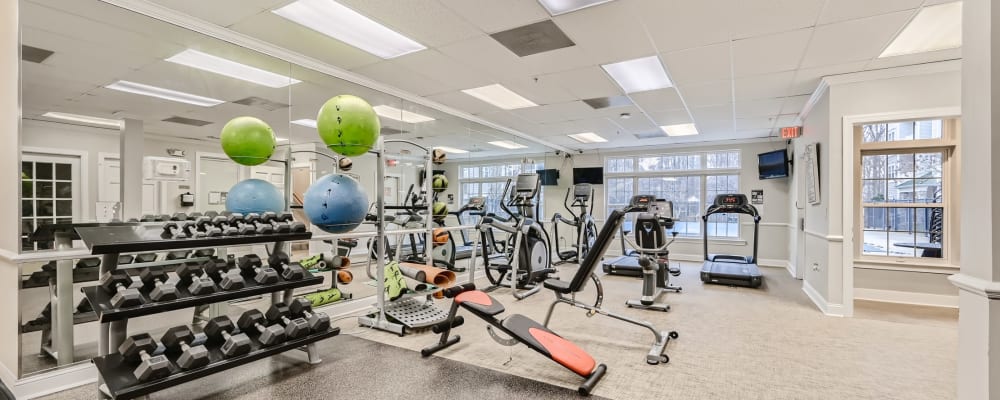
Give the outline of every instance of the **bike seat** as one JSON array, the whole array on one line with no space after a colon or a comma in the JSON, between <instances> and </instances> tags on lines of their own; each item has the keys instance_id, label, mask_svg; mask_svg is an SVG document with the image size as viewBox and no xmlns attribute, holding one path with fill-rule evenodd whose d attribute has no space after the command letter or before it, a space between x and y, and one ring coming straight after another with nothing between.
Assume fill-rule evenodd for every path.
<instances>
[{"instance_id":1,"label":"bike seat","mask_svg":"<svg viewBox=\"0 0 1000 400\"><path fill-rule=\"evenodd\" d=\"M548 289L558 292L558 293L567 294L571 293L570 284L572 283L569 281L565 281L557 279L548 279L543 282L543 286Z\"/></svg>"}]
</instances>

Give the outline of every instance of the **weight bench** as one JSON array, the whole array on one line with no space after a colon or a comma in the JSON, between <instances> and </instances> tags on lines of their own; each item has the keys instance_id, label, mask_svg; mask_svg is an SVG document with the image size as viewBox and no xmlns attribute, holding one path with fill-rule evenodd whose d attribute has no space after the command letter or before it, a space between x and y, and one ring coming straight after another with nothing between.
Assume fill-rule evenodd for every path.
<instances>
[{"instance_id":1,"label":"weight bench","mask_svg":"<svg viewBox=\"0 0 1000 400\"><path fill-rule=\"evenodd\" d=\"M606 372L606 366L598 363L585 351L532 319L519 314L513 314L501 320L495 317L505 311L504 306L487 293L476 290L474 284L470 283L445 289L444 296L454 299L446 320L433 326L433 332L441 334L439 343L421 350L422 356L427 357L460 341L459 335L449 337L451 329L464 323L463 317L456 315L460 306L492 325L486 328L493 339L502 345L511 346L521 343L556 362L585 379L577 391L583 396L589 395L593 388L603 377ZM500 338L493 329L498 329L513 339Z\"/></svg>"}]
</instances>

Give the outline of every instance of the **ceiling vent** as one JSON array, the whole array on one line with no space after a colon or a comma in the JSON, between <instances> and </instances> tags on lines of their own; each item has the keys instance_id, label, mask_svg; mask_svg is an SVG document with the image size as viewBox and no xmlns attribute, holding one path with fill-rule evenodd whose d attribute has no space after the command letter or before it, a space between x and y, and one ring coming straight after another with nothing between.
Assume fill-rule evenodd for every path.
<instances>
[{"instance_id":1,"label":"ceiling vent","mask_svg":"<svg viewBox=\"0 0 1000 400\"><path fill-rule=\"evenodd\" d=\"M208 121L201 120L177 116L173 116L162 120L164 122L168 122L186 125L200 127L212 124L212 122Z\"/></svg>"},{"instance_id":2,"label":"ceiling vent","mask_svg":"<svg viewBox=\"0 0 1000 400\"><path fill-rule=\"evenodd\" d=\"M601 97L581 100L594 109L599 109L619 107L628 106L633 104L631 100L626 96L612 96L608 97Z\"/></svg>"},{"instance_id":3,"label":"ceiling vent","mask_svg":"<svg viewBox=\"0 0 1000 400\"><path fill-rule=\"evenodd\" d=\"M520 57L536 54L573 46L576 44L551 20L547 20L492 34L491 37Z\"/></svg>"},{"instance_id":4,"label":"ceiling vent","mask_svg":"<svg viewBox=\"0 0 1000 400\"><path fill-rule=\"evenodd\" d=\"M665 138L667 137L662 130L655 130L657 131L652 131L633 134L638 139L643 140L648 139Z\"/></svg>"},{"instance_id":5,"label":"ceiling vent","mask_svg":"<svg viewBox=\"0 0 1000 400\"><path fill-rule=\"evenodd\" d=\"M238 104L248 106L260 108L269 111L273 111L281 109L288 108L288 104L273 101L259 97L252 96L239 100L233 101L234 104Z\"/></svg>"},{"instance_id":6,"label":"ceiling vent","mask_svg":"<svg viewBox=\"0 0 1000 400\"><path fill-rule=\"evenodd\" d=\"M21 45L21 57L23 61L31 62L36 63L41 63L55 53L52 51L34 47L26 45Z\"/></svg>"}]
</instances>

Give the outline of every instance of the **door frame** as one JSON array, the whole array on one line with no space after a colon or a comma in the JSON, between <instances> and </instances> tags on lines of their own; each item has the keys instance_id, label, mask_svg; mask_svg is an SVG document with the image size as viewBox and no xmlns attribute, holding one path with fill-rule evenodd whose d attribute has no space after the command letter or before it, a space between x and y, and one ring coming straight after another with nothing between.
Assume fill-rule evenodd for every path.
<instances>
[{"instance_id":1,"label":"door frame","mask_svg":"<svg viewBox=\"0 0 1000 400\"><path fill-rule=\"evenodd\" d=\"M21 162L26 153L33 153L41 155L64 156L79 158L80 164L79 168L80 180L80 195L81 199L80 208L80 220L84 220L88 221L92 218L91 213L91 208L94 204L90 204L89 171L89 152L76 150L57 148L28 146L24 146L20 149L21 157ZM23 196L19 188L18 194L19 198ZM19 211L21 215L20 202L18 203Z\"/></svg>"}]
</instances>

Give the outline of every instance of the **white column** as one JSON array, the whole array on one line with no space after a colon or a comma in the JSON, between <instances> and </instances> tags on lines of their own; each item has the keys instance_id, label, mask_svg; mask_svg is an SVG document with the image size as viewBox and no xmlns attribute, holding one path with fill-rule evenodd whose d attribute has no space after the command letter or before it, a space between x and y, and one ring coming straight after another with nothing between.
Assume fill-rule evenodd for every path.
<instances>
[{"instance_id":1,"label":"white column","mask_svg":"<svg viewBox=\"0 0 1000 400\"><path fill-rule=\"evenodd\" d=\"M1000 253L993 250L1000 248L1000 189L999 174L992 174L1000 165L1000 141L993 140L993 117L1000 119L1000 103L992 104L992 97L1000 88L1000 65L992 65L992 50L1000 44L1000 31L992 30L994 22L999 22L1000 7L993 8L990 0L965 0L963 7L962 135L960 148L961 182L961 211L959 216L961 227L960 259L961 273L950 278L960 289L960 303L958 365L958 398L965 400L1000 400Z\"/></svg>"},{"instance_id":2,"label":"white column","mask_svg":"<svg viewBox=\"0 0 1000 400\"><path fill-rule=\"evenodd\" d=\"M133 218L140 218L142 211L142 191L143 179L142 162L144 151L144 141L143 120L125 119L122 128L120 138L120 191L121 207L119 215L123 221Z\"/></svg>"},{"instance_id":3,"label":"white column","mask_svg":"<svg viewBox=\"0 0 1000 400\"><path fill-rule=\"evenodd\" d=\"M18 33L18 1L0 1L0 133L0 187L17 194L21 186L20 177L20 137L18 133L20 125L19 86L20 48ZM12 387L18 367L18 305L19 279L17 265L10 262L7 258L19 251L19 229L20 223L19 196L15 195L0 196L0 220L5 221L4 229L0 229L0 305L0 343L5 343L0 348L0 376L8 386Z\"/></svg>"}]
</instances>

